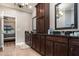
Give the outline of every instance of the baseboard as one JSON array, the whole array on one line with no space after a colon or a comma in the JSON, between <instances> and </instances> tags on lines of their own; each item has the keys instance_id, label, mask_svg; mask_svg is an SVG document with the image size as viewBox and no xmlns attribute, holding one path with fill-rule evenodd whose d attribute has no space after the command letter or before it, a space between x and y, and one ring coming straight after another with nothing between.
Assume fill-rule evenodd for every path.
<instances>
[{"instance_id":1,"label":"baseboard","mask_svg":"<svg viewBox=\"0 0 79 59\"><path fill-rule=\"evenodd\" d=\"M30 48L30 46L26 44L24 43L26 42L19 42L21 43L16 43L16 47L25 48Z\"/></svg>"},{"instance_id":2,"label":"baseboard","mask_svg":"<svg viewBox=\"0 0 79 59\"><path fill-rule=\"evenodd\" d=\"M16 43L16 47L18 45L26 44L23 42L18 42L20 43Z\"/></svg>"},{"instance_id":3,"label":"baseboard","mask_svg":"<svg viewBox=\"0 0 79 59\"><path fill-rule=\"evenodd\" d=\"M18 42L20 43L16 43L16 47L18 45L22 45L26 43L24 42Z\"/></svg>"},{"instance_id":4,"label":"baseboard","mask_svg":"<svg viewBox=\"0 0 79 59\"><path fill-rule=\"evenodd\" d=\"M16 40L14 39L8 39L4 40L4 42L11 42Z\"/></svg>"}]
</instances>

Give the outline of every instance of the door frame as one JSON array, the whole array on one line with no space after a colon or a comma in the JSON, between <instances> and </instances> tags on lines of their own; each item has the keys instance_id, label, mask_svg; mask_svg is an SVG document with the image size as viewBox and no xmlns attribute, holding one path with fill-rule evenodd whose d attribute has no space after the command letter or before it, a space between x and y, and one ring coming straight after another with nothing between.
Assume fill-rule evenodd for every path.
<instances>
[{"instance_id":1,"label":"door frame","mask_svg":"<svg viewBox=\"0 0 79 59\"><path fill-rule=\"evenodd\" d=\"M17 35L16 29L17 29L16 25L17 21L16 23L17 19L17 17L9 15L7 15L3 14L2 17L2 44L3 42L2 47L3 51L4 49L4 34L3 36L4 30L4 21L3 17L6 16L6 17L10 17L14 18L15 22L15 47L16 45L16 40L17 38L16 33Z\"/></svg>"}]
</instances>

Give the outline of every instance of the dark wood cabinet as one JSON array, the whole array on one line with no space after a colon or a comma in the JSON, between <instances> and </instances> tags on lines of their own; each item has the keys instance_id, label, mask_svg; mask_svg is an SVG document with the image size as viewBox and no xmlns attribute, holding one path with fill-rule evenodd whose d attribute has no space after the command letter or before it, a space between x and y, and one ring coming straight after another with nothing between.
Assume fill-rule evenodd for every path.
<instances>
[{"instance_id":1,"label":"dark wood cabinet","mask_svg":"<svg viewBox=\"0 0 79 59\"><path fill-rule=\"evenodd\" d=\"M37 35L36 44L35 43L36 47L36 49L39 53L40 51L40 37L41 36Z\"/></svg>"},{"instance_id":2,"label":"dark wood cabinet","mask_svg":"<svg viewBox=\"0 0 79 59\"><path fill-rule=\"evenodd\" d=\"M69 38L69 55L72 56L79 56L79 38Z\"/></svg>"},{"instance_id":3,"label":"dark wood cabinet","mask_svg":"<svg viewBox=\"0 0 79 59\"><path fill-rule=\"evenodd\" d=\"M46 55L49 56L53 56L54 55L53 48L54 50L54 45L52 37L48 36L46 38Z\"/></svg>"},{"instance_id":4,"label":"dark wood cabinet","mask_svg":"<svg viewBox=\"0 0 79 59\"><path fill-rule=\"evenodd\" d=\"M31 46L31 41L32 37L31 39L31 34L27 31L25 31L25 43L30 46Z\"/></svg>"},{"instance_id":5,"label":"dark wood cabinet","mask_svg":"<svg viewBox=\"0 0 79 59\"><path fill-rule=\"evenodd\" d=\"M45 42L46 44L45 40L45 36L44 36L37 34L32 34L32 46L31 47L42 55L45 55Z\"/></svg>"},{"instance_id":6,"label":"dark wood cabinet","mask_svg":"<svg viewBox=\"0 0 79 59\"><path fill-rule=\"evenodd\" d=\"M68 52L70 52L69 55L72 56L79 56L79 45L73 45L70 47L70 51Z\"/></svg>"},{"instance_id":7,"label":"dark wood cabinet","mask_svg":"<svg viewBox=\"0 0 79 59\"><path fill-rule=\"evenodd\" d=\"M40 53L43 55L45 55L46 47L46 39L44 35L41 35L40 38Z\"/></svg>"},{"instance_id":8,"label":"dark wood cabinet","mask_svg":"<svg viewBox=\"0 0 79 59\"><path fill-rule=\"evenodd\" d=\"M32 48L35 49L36 47L36 42L37 36L34 34L32 34Z\"/></svg>"},{"instance_id":9,"label":"dark wood cabinet","mask_svg":"<svg viewBox=\"0 0 79 59\"><path fill-rule=\"evenodd\" d=\"M36 5L36 32L37 34L34 34L32 35L32 48L41 53L42 55L45 55L45 47L46 47L45 45L46 45L46 42L45 42L45 36L39 35L39 34L45 34L45 33L48 33L48 28L49 28L49 3L39 3ZM40 33L38 34L38 33Z\"/></svg>"},{"instance_id":10,"label":"dark wood cabinet","mask_svg":"<svg viewBox=\"0 0 79 59\"><path fill-rule=\"evenodd\" d=\"M65 41L65 37L64 39L61 35L61 37L59 36L60 37L56 36L57 37L53 36L47 36L46 39L46 55L53 56L53 55L56 56L64 56L62 55L66 56L65 55L67 56L68 52L68 46L67 41L68 43L67 38Z\"/></svg>"},{"instance_id":11,"label":"dark wood cabinet","mask_svg":"<svg viewBox=\"0 0 79 59\"><path fill-rule=\"evenodd\" d=\"M54 56L67 56L68 54L68 41L67 37L63 36L54 36L55 40L54 38Z\"/></svg>"},{"instance_id":12,"label":"dark wood cabinet","mask_svg":"<svg viewBox=\"0 0 79 59\"><path fill-rule=\"evenodd\" d=\"M45 50L46 45L45 47L46 43L45 40L46 42L45 37L45 35L43 36L39 34L44 34L48 33L49 23L49 3L38 3L36 6L36 33L38 34L33 34L32 37L32 48L39 52L41 53L39 54L45 55L45 52L46 48Z\"/></svg>"},{"instance_id":13,"label":"dark wood cabinet","mask_svg":"<svg viewBox=\"0 0 79 59\"><path fill-rule=\"evenodd\" d=\"M49 23L49 4L47 3L38 3L36 6L36 17L37 15L36 24L36 32L39 33L48 33Z\"/></svg>"},{"instance_id":14,"label":"dark wood cabinet","mask_svg":"<svg viewBox=\"0 0 79 59\"><path fill-rule=\"evenodd\" d=\"M48 34L49 24L50 26L49 21L49 11L50 7L49 9L49 3L38 3L36 6L36 34L32 34L32 43L31 47L42 55L51 56L68 56L66 55L75 56L79 56L79 37L76 37L72 36L74 37L59 35L48 35L47 32Z\"/></svg>"},{"instance_id":15,"label":"dark wood cabinet","mask_svg":"<svg viewBox=\"0 0 79 59\"><path fill-rule=\"evenodd\" d=\"M37 32L40 33L44 33L44 27L45 29L44 25L45 27L44 22L44 17L37 19L37 26L36 24L37 28Z\"/></svg>"},{"instance_id":16,"label":"dark wood cabinet","mask_svg":"<svg viewBox=\"0 0 79 59\"><path fill-rule=\"evenodd\" d=\"M49 35L37 34L33 34L32 37L32 48L38 52L42 55L51 56L79 56L79 37L73 37L65 36L53 35Z\"/></svg>"},{"instance_id":17,"label":"dark wood cabinet","mask_svg":"<svg viewBox=\"0 0 79 59\"><path fill-rule=\"evenodd\" d=\"M37 34L33 34L32 37L32 48L39 52L40 50L40 38Z\"/></svg>"},{"instance_id":18,"label":"dark wood cabinet","mask_svg":"<svg viewBox=\"0 0 79 59\"><path fill-rule=\"evenodd\" d=\"M56 42L54 44L54 56L67 56L68 49L67 51L68 48L68 45L64 43L60 43Z\"/></svg>"}]
</instances>

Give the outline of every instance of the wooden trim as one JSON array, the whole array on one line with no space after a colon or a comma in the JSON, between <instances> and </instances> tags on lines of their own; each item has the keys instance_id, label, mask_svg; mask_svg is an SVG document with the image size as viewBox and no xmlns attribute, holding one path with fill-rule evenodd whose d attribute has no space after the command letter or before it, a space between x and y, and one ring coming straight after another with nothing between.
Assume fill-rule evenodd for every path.
<instances>
[{"instance_id":1,"label":"wooden trim","mask_svg":"<svg viewBox=\"0 0 79 59\"><path fill-rule=\"evenodd\" d=\"M14 39L8 39L4 40L4 42L11 42L16 40Z\"/></svg>"},{"instance_id":2,"label":"wooden trim","mask_svg":"<svg viewBox=\"0 0 79 59\"><path fill-rule=\"evenodd\" d=\"M0 48L0 52L1 51L4 49Z\"/></svg>"}]
</instances>

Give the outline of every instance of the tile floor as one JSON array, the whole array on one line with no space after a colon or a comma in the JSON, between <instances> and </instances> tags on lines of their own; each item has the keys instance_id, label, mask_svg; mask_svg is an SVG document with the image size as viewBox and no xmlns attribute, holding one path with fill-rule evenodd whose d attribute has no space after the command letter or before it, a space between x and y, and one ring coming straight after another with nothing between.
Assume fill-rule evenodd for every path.
<instances>
[{"instance_id":1,"label":"tile floor","mask_svg":"<svg viewBox=\"0 0 79 59\"><path fill-rule=\"evenodd\" d=\"M14 42L7 42L6 41L5 46L3 51L0 51L0 56L42 56L35 51L29 47L27 48L23 48L23 49L19 47L15 47Z\"/></svg>"}]
</instances>

